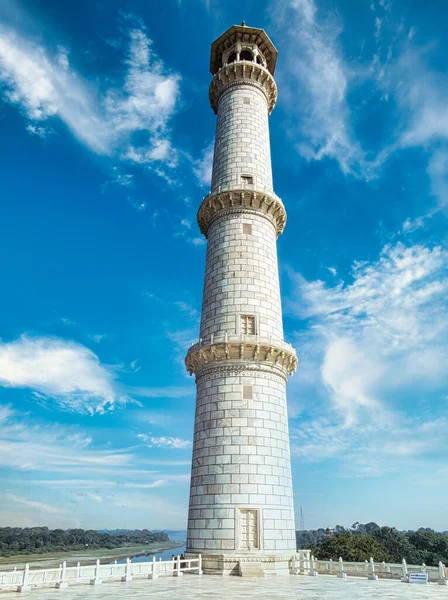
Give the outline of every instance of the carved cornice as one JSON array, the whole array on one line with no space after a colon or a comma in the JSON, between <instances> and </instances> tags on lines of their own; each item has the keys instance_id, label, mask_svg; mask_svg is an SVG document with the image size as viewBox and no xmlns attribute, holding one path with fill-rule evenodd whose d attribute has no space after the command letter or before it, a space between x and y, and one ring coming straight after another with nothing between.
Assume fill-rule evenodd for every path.
<instances>
[{"instance_id":1,"label":"carved cornice","mask_svg":"<svg viewBox=\"0 0 448 600\"><path fill-rule=\"evenodd\" d=\"M278 236L283 232L286 222L286 212L281 199L271 192L263 192L254 190L242 189L231 189L233 190L220 191L210 194L203 199L197 214L198 224L201 232L206 236L210 224L217 218L224 214L240 212L258 213L268 219L274 226Z\"/></svg>"},{"instance_id":2,"label":"carved cornice","mask_svg":"<svg viewBox=\"0 0 448 600\"><path fill-rule=\"evenodd\" d=\"M277 100L277 87L271 74L267 69L260 65L250 61L243 60L223 66L215 75L211 83L209 90L209 99L212 108L216 114L218 110L219 99L226 90L236 85L250 85L254 86L262 91L266 98L268 107L268 115L272 112Z\"/></svg>"},{"instance_id":3,"label":"carved cornice","mask_svg":"<svg viewBox=\"0 0 448 600\"><path fill-rule=\"evenodd\" d=\"M214 362L209 364L207 369L205 366L196 377L196 382L202 382L224 377L255 377L259 379L274 380L286 384L287 382L287 375L282 371L275 371L270 367L255 363L250 365L246 364L237 365L233 364L218 363Z\"/></svg>"},{"instance_id":4,"label":"carved cornice","mask_svg":"<svg viewBox=\"0 0 448 600\"><path fill-rule=\"evenodd\" d=\"M185 361L186 367L190 375L194 373L199 376L204 370L208 371L212 368L231 370L241 366L246 369L253 365L262 366L266 369L284 376L293 374L297 370L298 361L295 351L292 346L284 342L261 339L256 336L247 336L243 338L222 341L214 340L207 344L201 343L195 344L189 349Z\"/></svg>"}]
</instances>

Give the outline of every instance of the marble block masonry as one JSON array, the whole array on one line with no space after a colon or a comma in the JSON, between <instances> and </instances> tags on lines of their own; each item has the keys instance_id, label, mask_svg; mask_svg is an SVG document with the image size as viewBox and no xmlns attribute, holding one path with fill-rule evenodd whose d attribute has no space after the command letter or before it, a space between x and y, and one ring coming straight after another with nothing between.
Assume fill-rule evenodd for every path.
<instances>
[{"instance_id":1,"label":"marble block masonry","mask_svg":"<svg viewBox=\"0 0 448 600\"><path fill-rule=\"evenodd\" d=\"M227 29L212 45L210 70L213 76L208 97L217 119L211 191L204 199L198 211L198 224L207 241L206 267L199 341L189 349L186 359L187 370L196 377L197 393L187 544L187 555L202 554L204 573L240 575L289 574L296 545L286 394L287 377L297 369L296 350L284 342L276 242L285 225L286 213L282 202L273 191L268 118L276 103L277 89L273 76L277 57L277 49L262 29L248 27L244 24Z\"/></svg>"}]
</instances>

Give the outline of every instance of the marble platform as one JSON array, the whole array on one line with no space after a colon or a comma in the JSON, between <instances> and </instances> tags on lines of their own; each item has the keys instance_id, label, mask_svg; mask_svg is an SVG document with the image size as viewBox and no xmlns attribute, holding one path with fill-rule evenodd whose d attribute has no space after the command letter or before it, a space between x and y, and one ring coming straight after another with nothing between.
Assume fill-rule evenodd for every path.
<instances>
[{"instance_id":1,"label":"marble platform","mask_svg":"<svg viewBox=\"0 0 448 600\"><path fill-rule=\"evenodd\" d=\"M448 587L442 587L435 584L423 585L415 585L405 584L398 581L370 581L358 578L339 579L335 576L320 576L316 578L300 576L250 578L186 575L181 578L166 577L155 580L137 580L127 583L105 583L99 586L73 586L63 590L51 588L31 590L28 594L30 600L149 600L236 600L368 600L403 600L448 599ZM4 596L5 600L11 597L9 593Z\"/></svg>"}]
</instances>

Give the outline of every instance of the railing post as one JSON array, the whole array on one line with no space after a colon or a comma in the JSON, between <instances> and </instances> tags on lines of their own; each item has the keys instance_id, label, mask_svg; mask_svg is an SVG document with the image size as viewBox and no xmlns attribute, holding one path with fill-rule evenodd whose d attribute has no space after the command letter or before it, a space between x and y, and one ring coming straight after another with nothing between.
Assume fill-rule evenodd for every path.
<instances>
[{"instance_id":1,"label":"railing post","mask_svg":"<svg viewBox=\"0 0 448 600\"><path fill-rule=\"evenodd\" d=\"M156 558L157 557L153 556L152 568L151 577L153 579L157 579L159 575L158 570Z\"/></svg>"},{"instance_id":2,"label":"railing post","mask_svg":"<svg viewBox=\"0 0 448 600\"><path fill-rule=\"evenodd\" d=\"M303 575L309 575L310 561L310 551L308 550L303 550Z\"/></svg>"},{"instance_id":3,"label":"railing post","mask_svg":"<svg viewBox=\"0 0 448 600\"><path fill-rule=\"evenodd\" d=\"M130 558L126 558L125 574L121 579L122 582L127 582L132 581L131 566L131 562Z\"/></svg>"},{"instance_id":4,"label":"railing post","mask_svg":"<svg viewBox=\"0 0 448 600\"><path fill-rule=\"evenodd\" d=\"M318 572L316 568L316 564L314 555L311 555L310 560L310 570L309 575L315 577L319 576L318 575Z\"/></svg>"},{"instance_id":5,"label":"railing post","mask_svg":"<svg viewBox=\"0 0 448 600\"><path fill-rule=\"evenodd\" d=\"M338 566L338 572L337 577L340 578L345 579L347 578L347 574L344 572L343 563L342 557L339 557Z\"/></svg>"},{"instance_id":6,"label":"railing post","mask_svg":"<svg viewBox=\"0 0 448 600\"><path fill-rule=\"evenodd\" d=\"M177 577L179 577L183 575L182 571L181 570L181 562L180 555L177 555L176 568L176 569L173 575Z\"/></svg>"},{"instance_id":7,"label":"railing post","mask_svg":"<svg viewBox=\"0 0 448 600\"><path fill-rule=\"evenodd\" d=\"M438 585L448 585L448 581L446 577L446 573L445 566L441 561L439 561L438 568L438 572L439 576L437 581Z\"/></svg>"},{"instance_id":8,"label":"railing post","mask_svg":"<svg viewBox=\"0 0 448 600\"><path fill-rule=\"evenodd\" d=\"M370 559L369 566L368 580L377 580L378 578L378 577L375 573L375 568L372 556Z\"/></svg>"},{"instance_id":9,"label":"railing post","mask_svg":"<svg viewBox=\"0 0 448 600\"><path fill-rule=\"evenodd\" d=\"M57 582L55 587L58 589L63 589L68 587L68 584L66 580L66 561L64 561L60 567L59 581Z\"/></svg>"},{"instance_id":10,"label":"railing post","mask_svg":"<svg viewBox=\"0 0 448 600\"><path fill-rule=\"evenodd\" d=\"M200 553L198 556L198 575L202 575L203 574L202 565L202 556Z\"/></svg>"},{"instance_id":11,"label":"railing post","mask_svg":"<svg viewBox=\"0 0 448 600\"><path fill-rule=\"evenodd\" d=\"M102 580L100 578L100 561L101 560L97 559L95 567L94 579L91 579L90 581L90 585L98 585L102 584Z\"/></svg>"},{"instance_id":12,"label":"railing post","mask_svg":"<svg viewBox=\"0 0 448 600\"><path fill-rule=\"evenodd\" d=\"M406 561L403 557L402 562L402 574L401 581L407 583L409 582L409 579Z\"/></svg>"},{"instance_id":13,"label":"railing post","mask_svg":"<svg viewBox=\"0 0 448 600\"><path fill-rule=\"evenodd\" d=\"M29 581L29 565L28 562L25 566L22 579L22 583L18 586L17 591L18 592L26 592L30 590Z\"/></svg>"}]
</instances>

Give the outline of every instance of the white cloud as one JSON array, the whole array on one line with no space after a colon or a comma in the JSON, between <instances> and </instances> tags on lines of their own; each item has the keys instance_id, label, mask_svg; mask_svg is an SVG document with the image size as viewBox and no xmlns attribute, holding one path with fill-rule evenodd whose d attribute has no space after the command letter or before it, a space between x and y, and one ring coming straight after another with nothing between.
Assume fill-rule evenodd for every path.
<instances>
[{"instance_id":1,"label":"white cloud","mask_svg":"<svg viewBox=\"0 0 448 600\"><path fill-rule=\"evenodd\" d=\"M163 476L156 470L148 470L149 466L159 467L186 466L190 465L190 461L150 460L146 457L141 459L129 449L125 448L111 450L94 447L92 437L81 432L76 428L64 426L58 423L43 426L35 423L26 415L13 411L11 407L0 405L0 466L15 471L29 471L67 474L72 477L96 477L91 480L94 484L108 483L97 478L102 474L109 477L122 478L126 481L135 477L140 484L142 477L153 479L165 479L171 475ZM75 488L83 480L76 479Z\"/></svg>"},{"instance_id":2,"label":"white cloud","mask_svg":"<svg viewBox=\"0 0 448 600\"><path fill-rule=\"evenodd\" d=\"M448 207L448 131L447 133L446 140L447 142L444 146L434 149L432 155L429 160L427 171L431 181L431 193L437 198L439 206L444 208Z\"/></svg>"},{"instance_id":3,"label":"white cloud","mask_svg":"<svg viewBox=\"0 0 448 600\"><path fill-rule=\"evenodd\" d=\"M30 125L27 125L26 129L31 135L35 135L40 138L43 139L47 138L50 135L54 133L52 129L50 128L38 126L32 124L28 124Z\"/></svg>"},{"instance_id":4,"label":"white cloud","mask_svg":"<svg viewBox=\"0 0 448 600\"><path fill-rule=\"evenodd\" d=\"M435 207L426 216L430 216L439 209L448 207L448 108L446 100L448 85L448 75L431 67L432 60L431 51L435 45L420 48L410 43L414 35L409 35L397 60L389 65L387 73L382 83L385 92L395 98L398 106L399 122L397 126L396 140L392 145L390 151L406 148L423 148L428 154L428 164L427 171L431 184L431 192L437 201ZM416 30L411 28L409 34Z\"/></svg>"},{"instance_id":5,"label":"white cloud","mask_svg":"<svg viewBox=\"0 0 448 600\"><path fill-rule=\"evenodd\" d=\"M43 137L48 130L42 125L52 118L58 118L64 122L78 140L96 153L111 156L117 153L121 158L141 164L163 163L171 167L175 165L177 160L176 151L172 148L168 126L169 120L176 111L180 94L178 74L168 72L162 62L156 55L143 27L129 29L128 34L128 52L124 62L125 70L122 84L107 88L103 94L86 81L70 66L68 49L59 47L54 55L40 45L21 36L16 32L3 26L0 29L0 79L3 83L3 94L6 101L18 107L29 121L27 128L30 133ZM137 146L130 140L136 132L146 135L145 141ZM127 185L127 181L122 181L121 185Z\"/></svg>"},{"instance_id":6,"label":"white cloud","mask_svg":"<svg viewBox=\"0 0 448 600\"><path fill-rule=\"evenodd\" d=\"M29 337L24 335L17 340L10 342L0 342L0 385L18 388L28 388L36 391L38 399L51 399L62 408L78 412L94 413L112 409L117 404L126 402L127 398L118 392L113 371L101 364L95 353L80 344L63 339L47 337Z\"/></svg>"},{"instance_id":7,"label":"white cloud","mask_svg":"<svg viewBox=\"0 0 448 600\"><path fill-rule=\"evenodd\" d=\"M329 388L333 396L333 402L341 414L345 415L345 423L348 427L356 422L358 408L366 408L373 412L380 412L380 404L370 392L369 387L377 382L383 371L382 365L378 364L367 355L349 338L338 338L329 344L326 350L321 370L323 383Z\"/></svg>"},{"instance_id":8,"label":"white cloud","mask_svg":"<svg viewBox=\"0 0 448 600\"><path fill-rule=\"evenodd\" d=\"M407 218L403 223L402 228L403 233L412 233L417 230L425 227L425 218L423 217L418 217L414 219Z\"/></svg>"},{"instance_id":9,"label":"white cloud","mask_svg":"<svg viewBox=\"0 0 448 600\"><path fill-rule=\"evenodd\" d=\"M189 316L193 318L197 318L199 314L197 310L185 301L177 301L173 303L179 310L185 313Z\"/></svg>"},{"instance_id":10,"label":"white cloud","mask_svg":"<svg viewBox=\"0 0 448 600\"><path fill-rule=\"evenodd\" d=\"M23 415L11 412L0 422L0 464L4 467L22 471L29 471L68 472L80 470L87 473L105 470L119 469L132 463L133 456L127 452L97 451L89 449L92 442L91 437L82 434L75 430L55 424L48 426L39 426L23 419Z\"/></svg>"},{"instance_id":11,"label":"white cloud","mask_svg":"<svg viewBox=\"0 0 448 600\"><path fill-rule=\"evenodd\" d=\"M190 386L168 386L166 387L128 387L127 390L133 395L149 398L179 398L194 395L194 389ZM142 415L142 411L139 411L138 415ZM153 414L152 411L148 414L151 416Z\"/></svg>"},{"instance_id":12,"label":"white cloud","mask_svg":"<svg viewBox=\"0 0 448 600\"><path fill-rule=\"evenodd\" d=\"M42 525L43 520L50 518L55 526L70 527L114 528L118 527L141 528L148 518L147 507L151 505L150 527L169 527L170 523L161 500L151 495L156 488L167 485L172 491L171 496L178 498L177 485L187 485L190 473L184 473L191 465L191 461L149 460L143 447L138 453L135 448L105 449L77 428L55 423L44 425L34 422L29 414L20 414L9 407L0 405L0 467L4 474L4 493L1 499L1 525L18 526ZM170 519L180 527L180 523L185 517L187 507L183 505L174 507L165 493L164 499L170 509ZM136 508L124 517L121 507ZM69 502L76 502L76 510L65 508ZM148 470L149 464L156 466L155 470ZM182 472L173 472L179 466ZM109 509L104 512L104 505Z\"/></svg>"},{"instance_id":13,"label":"white cloud","mask_svg":"<svg viewBox=\"0 0 448 600\"><path fill-rule=\"evenodd\" d=\"M195 246L201 246L206 244L206 239L199 237L191 237L192 228L192 224L190 220L186 218L182 218L180 224L180 228L174 233L174 237L179 237L190 243Z\"/></svg>"},{"instance_id":14,"label":"white cloud","mask_svg":"<svg viewBox=\"0 0 448 600\"><path fill-rule=\"evenodd\" d=\"M345 63L336 39L341 32L340 25L320 23L317 14L318 10L314 0L283 0L274 4L271 12L273 20L285 44L282 63L285 67L285 71L280 63L277 76L282 87L280 102L285 102L286 113L289 118L288 129L292 137L296 139L296 148L301 155L308 160L320 160L328 156L337 160L343 172L369 177L369 168L365 160L364 153L351 129L351 117L347 99L349 80L349 70Z\"/></svg>"},{"instance_id":15,"label":"white cloud","mask_svg":"<svg viewBox=\"0 0 448 600\"><path fill-rule=\"evenodd\" d=\"M436 434L437 415L443 412L439 401L426 406L423 398L434 391L440 395L448 384L448 315L446 298L448 290L447 252L439 247L409 246L399 243L384 247L377 261L354 263L350 281L330 285L321 281L305 281L301 276L295 275L297 297L289 309L306 322L306 329L296 337L299 359L303 353L304 372L292 383L290 398L299 387L298 395L304 404L297 412L300 425L295 430L294 452L299 456L321 459L342 456L354 467L346 473L376 474L383 469L354 462L357 445L359 455L366 456L376 448L390 456L394 453L402 457L431 453L431 440L434 440L432 450L440 453L447 441L444 433ZM404 395L420 403L420 412L431 414L431 419L406 417L407 408L400 405ZM306 403L308 395L315 399Z\"/></svg>"},{"instance_id":16,"label":"white cloud","mask_svg":"<svg viewBox=\"0 0 448 600\"><path fill-rule=\"evenodd\" d=\"M31 500L25 498L19 497L11 493L8 493L4 495L6 499L11 501L15 504L19 504L28 508L37 509L38 512L50 513L54 513L58 514L67 512L67 510L40 502Z\"/></svg>"},{"instance_id":17,"label":"white cloud","mask_svg":"<svg viewBox=\"0 0 448 600\"><path fill-rule=\"evenodd\" d=\"M210 188L211 183L213 162L214 148L214 143L212 142L204 148L202 152L202 156L196 162L195 160L193 171L199 182L202 186Z\"/></svg>"},{"instance_id":18,"label":"white cloud","mask_svg":"<svg viewBox=\"0 0 448 600\"><path fill-rule=\"evenodd\" d=\"M439 247L430 248L420 245L407 247L400 243L394 246L386 245L376 263L355 263L353 269L354 282L346 285L342 282L330 288L321 281L306 282L302 279L297 278L303 303L296 307L304 317L318 317L324 321L328 333L348 334L353 335L362 333L376 338L387 349L411 348L424 341L429 341L448 325L444 309L444 294L448 288L446 273L447 252ZM426 310L431 304L431 314ZM316 327L321 328L321 322Z\"/></svg>"},{"instance_id":19,"label":"white cloud","mask_svg":"<svg viewBox=\"0 0 448 600\"><path fill-rule=\"evenodd\" d=\"M349 477L366 477L379 476L387 472L398 472L409 466L416 466L420 471L424 460L433 463L433 468L442 467L448 438L446 427L448 423L444 417L424 422L416 418L402 416L398 419L380 424L367 421L350 428L344 423L335 421L330 417L301 422L291 427L292 454L304 462L317 462L338 459L344 463L338 474Z\"/></svg>"},{"instance_id":20,"label":"white cloud","mask_svg":"<svg viewBox=\"0 0 448 600\"><path fill-rule=\"evenodd\" d=\"M135 200L137 199L131 197L126 198L133 208L139 212L141 212L145 211L147 207L147 203L143 201L139 200Z\"/></svg>"},{"instance_id":21,"label":"white cloud","mask_svg":"<svg viewBox=\"0 0 448 600\"><path fill-rule=\"evenodd\" d=\"M139 439L140 439L146 443L148 447L169 448L179 449L183 449L191 447L191 441L187 440L180 439L175 437L156 437L150 436L143 434L138 434Z\"/></svg>"},{"instance_id":22,"label":"white cloud","mask_svg":"<svg viewBox=\"0 0 448 600\"><path fill-rule=\"evenodd\" d=\"M443 73L432 71L427 65L421 51L413 50L408 50L400 58L391 73L393 77L399 76L399 80L395 82L395 93L401 109L404 111L404 118L408 121L404 132L401 137L401 145L406 146L419 146L442 140L448 140L448 109L446 101L446 92L448 84L448 76Z\"/></svg>"}]
</instances>

